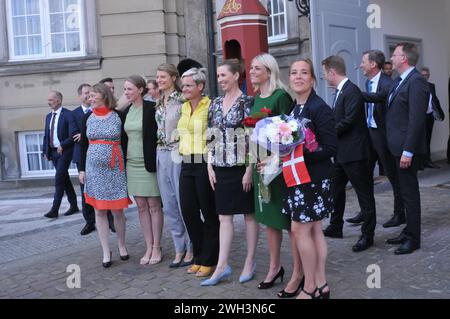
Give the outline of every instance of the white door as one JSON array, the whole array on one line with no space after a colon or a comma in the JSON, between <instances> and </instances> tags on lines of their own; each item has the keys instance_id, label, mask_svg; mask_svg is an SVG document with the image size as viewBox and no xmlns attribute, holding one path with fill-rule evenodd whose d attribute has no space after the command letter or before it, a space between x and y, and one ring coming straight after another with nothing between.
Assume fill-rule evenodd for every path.
<instances>
[{"instance_id":1,"label":"white door","mask_svg":"<svg viewBox=\"0 0 450 319\"><path fill-rule=\"evenodd\" d=\"M370 49L370 31L367 25L367 21L368 15L367 11L368 5L368 0L312 0L311 5L312 54L317 75L319 77L317 90L319 95L326 100L328 104L332 104L334 90L328 89L327 85L323 79L321 61L331 55L339 55L345 60L349 79L361 88L364 88L365 78L358 68L360 63L363 52Z\"/></svg>"}]
</instances>

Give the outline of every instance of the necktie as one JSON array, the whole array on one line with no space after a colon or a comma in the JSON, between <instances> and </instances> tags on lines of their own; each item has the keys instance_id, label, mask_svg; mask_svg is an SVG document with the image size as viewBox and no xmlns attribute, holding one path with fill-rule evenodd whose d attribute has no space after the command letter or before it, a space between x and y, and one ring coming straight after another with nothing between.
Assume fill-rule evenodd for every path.
<instances>
[{"instance_id":1,"label":"necktie","mask_svg":"<svg viewBox=\"0 0 450 319\"><path fill-rule=\"evenodd\" d=\"M334 96L333 107L331 108L335 109L335 105L338 97L339 89L336 89L335 92Z\"/></svg>"},{"instance_id":2,"label":"necktie","mask_svg":"<svg viewBox=\"0 0 450 319\"><path fill-rule=\"evenodd\" d=\"M374 104L372 103L368 103L368 115L367 122L368 128L371 128L372 119L373 119ZM373 82L371 81L369 81L367 85L367 91L368 93L372 93L372 86Z\"/></svg>"},{"instance_id":3,"label":"necktie","mask_svg":"<svg viewBox=\"0 0 450 319\"><path fill-rule=\"evenodd\" d=\"M88 108L86 108L84 113L87 114L93 111L91 109L90 107Z\"/></svg>"},{"instance_id":4,"label":"necktie","mask_svg":"<svg viewBox=\"0 0 450 319\"><path fill-rule=\"evenodd\" d=\"M55 149L53 141L54 137L54 130L55 124L56 112L53 112L50 126L50 147Z\"/></svg>"},{"instance_id":5,"label":"necktie","mask_svg":"<svg viewBox=\"0 0 450 319\"><path fill-rule=\"evenodd\" d=\"M401 76L400 78L399 76L395 81L394 88L396 88L392 90L392 92L389 97L389 103L391 103L392 99L392 98L394 94L397 90L399 87L402 80Z\"/></svg>"}]
</instances>

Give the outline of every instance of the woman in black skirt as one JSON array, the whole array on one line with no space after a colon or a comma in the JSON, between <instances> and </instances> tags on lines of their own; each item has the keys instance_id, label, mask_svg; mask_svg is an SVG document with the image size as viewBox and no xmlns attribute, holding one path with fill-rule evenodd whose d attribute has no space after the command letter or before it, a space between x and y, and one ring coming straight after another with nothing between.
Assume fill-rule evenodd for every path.
<instances>
[{"instance_id":1,"label":"woman in black skirt","mask_svg":"<svg viewBox=\"0 0 450 319\"><path fill-rule=\"evenodd\" d=\"M292 114L297 118L306 118L312 121L311 127L315 134L320 148L311 154L305 147L305 163L311 179L311 183L288 188L286 195L284 207L282 212L292 217L291 231L295 235L292 237L296 242L299 251L291 253L300 255L305 277L304 285L298 288L296 292L300 290L299 299L329 298L330 291L326 281L325 268L327 253L327 246L322 229L322 220L330 214L334 209L331 185L333 166L331 159L335 154L337 147L337 139L332 109L313 91L316 80L312 62L308 59L296 61L292 65L290 71L290 86L296 97L296 104Z\"/></svg>"},{"instance_id":2,"label":"woman in black skirt","mask_svg":"<svg viewBox=\"0 0 450 319\"><path fill-rule=\"evenodd\" d=\"M210 158L208 168L208 172L211 185L215 192L216 208L220 222L220 241L219 258L216 270L211 278L202 282L202 286L209 286L214 285L231 275L231 267L227 264L234 232L233 225L233 214L244 214L246 223L247 241L247 256L239 281L243 283L253 279L255 272L255 264L254 260L259 228L255 218L254 211L252 180L252 166L246 166L246 156L248 152L248 141L246 141L243 123L244 119L249 116L253 99L243 94L239 87L240 65L239 60L227 60L218 67L218 82L225 93L223 97L216 98L210 106L208 120L208 128L212 141L210 145Z\"/></svg>"}]
</instances>

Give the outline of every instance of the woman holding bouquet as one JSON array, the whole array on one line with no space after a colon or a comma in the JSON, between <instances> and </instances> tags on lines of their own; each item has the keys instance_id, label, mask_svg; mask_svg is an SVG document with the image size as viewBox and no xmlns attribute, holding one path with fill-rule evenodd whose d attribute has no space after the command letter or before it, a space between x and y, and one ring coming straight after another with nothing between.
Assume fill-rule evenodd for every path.
<instances>
[{"instance_id":1,"label":"woman holding bouquet","mask_svg":"<svg viewBox=\"0 0 450 319\"><path fill-rule=\"evenodd\" d=\"M321 221L333 211L333 201L331 187L331 180L333 172L333 165L331 159L337 150L337 138L335 129L334 116L330 107L316 94L314 87L316 80L312 62L308 59L294 62L290 69L290 87L295 92L296 102L292 113L297 119L304 118L311 120L311 127L315 133L319 148L312 153L305 149L304 157L306 166L311 179L311 183L298 185L287 189L284 204L283 213L292 219L291 231L293 235L290 239L296 242L301 259L302 266L305 276L305 281L298 298L302 299L329 298L330 291L326 281L325 268L327 253L327 245L323 234ZM295 255L297 251L291 251Z\"/></svg>"},{"instance_id":2,"label":"woman holding bouquet","mask_svg":"<svg viewBox=\"0 0 450 319\"><path fill-rule=\"evenodd\" d=\"M280 257L282 238L282 230L284 229L289 231L291 226L289 216L281 213L283 205L283 197L286 190L286 185L283 179L283 176L279 176L271 182L269 186L270 196L270 201L263 200L261 191L259 174L255 171L253 175L255 193L255 212L257 221L262 224L267 226L267 236L269 245L270 263L269 271L266 276L265 280L258 285L258 289L270 289L279 277L283 282L284 273L284 269L281 264ZM259 55L254 58L251 65L250 74L252 84L258 93L255 98L253 107L251 111L251 115L259 113L264 109L270 109L272 116L290 113L292 108L292 99L285 89L283 84L280 79L280 74L279 67L274 57L269 54L264 53ZM301 270L301 266L299 258L294 258L294 264L293 275L286 288L280 292L280 297L286 297L285 291L294 292L302 282ZM265 160L260 155L259 161ZM294 244L295 240L290 242Z\"/></svg>"},{"instance_id":3,"label":"woman holding bouquet","mask_svg":"<svg viewBox=\"0 0 450 319\"><path fill-rule=\"evenodd\" d=\"M209 135L215 139L211 142L210 159L208 166L209 179L211 186L215 192L216 210L219 215L220 227L219 234L220 244L218 265L212 277L201 284L205 286L214 285L231 275L231 269L228 263L228 259L234 234L233 215L244 214L246 226L247 240L247 255L242 273L239 279L240 283L250 281L255 276L255 264L254 260L258 237L259 226L255 218L254 212L252 182L252 165L246 166L246 156L248 152L248 139L246 139L243 123L244 119L250 115L250 110L254 100L246 95L239 89L240 65L239 60L226 60L217 68L218 81L225 95L214 100L209 108L208 125Z\"/></svg>"}]
</instances>

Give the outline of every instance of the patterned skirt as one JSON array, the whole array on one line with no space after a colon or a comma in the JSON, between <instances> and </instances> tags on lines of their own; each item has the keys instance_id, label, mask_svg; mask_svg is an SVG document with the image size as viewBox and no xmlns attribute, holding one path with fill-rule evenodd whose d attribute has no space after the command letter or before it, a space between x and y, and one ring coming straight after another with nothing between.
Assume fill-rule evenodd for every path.
<instances>
[{"instance_id":1,"label":"patterned skirt","mask_svg":"<svg viewBox=\"0 0 450 319\"><path fill-rule=\"evenodd\" d=\"M331 185L331 180L328 179L316 184L313 183L301 185L294 187L288 188L284 202L282 213L290 216L292 221L302 223L308 223L320 221L329 216L334 210L334 203Z\"/></svg>"}]
</instances>

